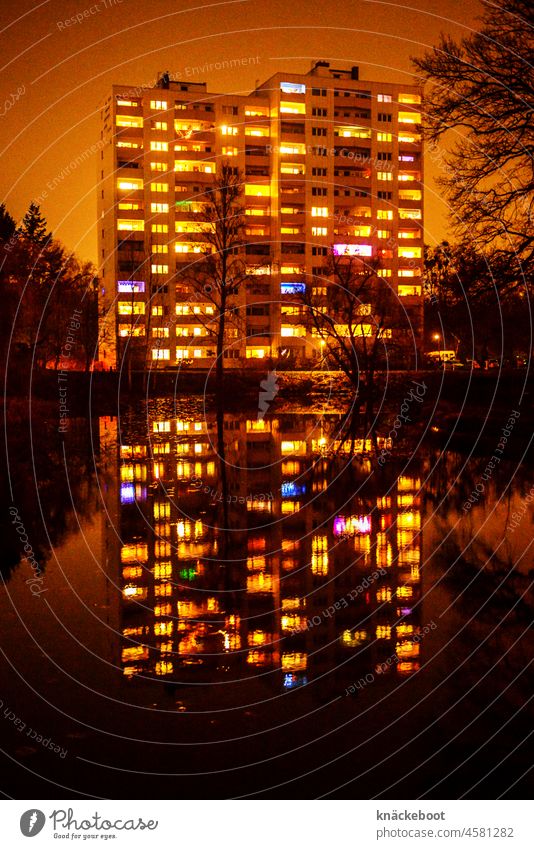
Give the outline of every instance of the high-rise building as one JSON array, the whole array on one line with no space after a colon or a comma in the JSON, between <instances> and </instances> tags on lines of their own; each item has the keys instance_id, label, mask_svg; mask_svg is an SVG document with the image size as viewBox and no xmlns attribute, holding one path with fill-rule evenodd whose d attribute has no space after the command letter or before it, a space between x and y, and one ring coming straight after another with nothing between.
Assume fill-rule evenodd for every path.
<instances>
[{"instance_id":1,"label":"high-rise building","mask_svg":"<svg viewBox=\"0 0 534 849\"><path fill-rule=\"evenodd\" d=\"M378 274L392 286L405 318L412 351L420 346L422 331L423 198L421 119L421 89L413 84L360 81L358 68L338 69L318 60L307 74L277 73L248 95L209 94L205 83L174 81L163 75L156 86L133 88L116 85L102 107L102 141L99 187L99 236L102 303L106 312L101 335L101 359L114 367L128 344L145 351L146 360L173 366L185 359L202 368L214 363L214 343L206 326L214 308L197 297L193 299L186 280L206 248L202 219L206 195L222 162L230 163L243 178L244 231L247 283L240 298L241 330L233 329L225 354L230 365L242 364L246 359L288 356L298 364L318 357L319 341L306 326L300 297L306 288L320 295L325 291L324 265L329 253L380 259Z\"/></svg>"}]
</instances>

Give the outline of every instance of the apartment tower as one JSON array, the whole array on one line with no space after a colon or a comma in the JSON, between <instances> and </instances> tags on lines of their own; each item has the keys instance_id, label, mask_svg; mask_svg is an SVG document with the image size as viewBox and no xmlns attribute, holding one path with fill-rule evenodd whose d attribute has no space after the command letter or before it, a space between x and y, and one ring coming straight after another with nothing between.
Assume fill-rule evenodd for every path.
<instances>
[{"instance_id":1,"label":"apartment tower","mask_svg":"<svg viewBox=\"0 0 534 849\"><path fill-rule=\"evenodd\" d=\"M306 326L300 298L309 286L318 296L326 292L324 265L329 252L360 256L363 263L379 256L379 274L392 286L407 322L406 345L412 356L420 349L422 334L423 190L421 123L421 89L413 84L361 81L357 67L335 68L320 60L305 74L277 73L246 96L209 93L205 83L172 80L164 73L154 87L115 86L101 109L103 146L99 174L99 255L101 267L101 302L106 314L102 324L100 360L117 368L127 345L139 345L149 363L173 367L184 361L204 369L214 364L214 342L207 328L214 306L192 295L186 280L206 249L202 218L206 192L222 162L230 163L243 177L245 259L248 278L240 297L241 327L230 329L225 352L229 365L244 365L248 359L309 365L320 356L320 342Z\"/></svg>"}]
</instances>

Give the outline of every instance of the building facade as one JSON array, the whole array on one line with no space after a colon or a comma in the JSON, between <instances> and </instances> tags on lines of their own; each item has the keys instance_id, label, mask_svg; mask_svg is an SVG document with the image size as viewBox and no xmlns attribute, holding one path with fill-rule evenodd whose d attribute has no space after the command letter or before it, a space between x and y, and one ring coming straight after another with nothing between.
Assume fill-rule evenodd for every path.
<instances>
[{"instance_id":1,"label":"building facade","mask_svg":"<svg viewBox=\"0 0 534 849\"><path fill-rule=\"evenodd\" d=\"M412 349L419 350L422 333L423 205L423 169L421 133L421 90L419 86L359 80L358 68L336 69L319 60L307 74L277 73L247 96L208 93L206 84L168 80L165 74L154 88L114 87L102 108L102 142L99 182L99 252L102 306L100 359L115 368L129 345L138 347L148 363L175 366L185 360L203 369L213 364L215 345L207 327L214 307L192 296L186 281L207 247L202 222L206 195L222 162L230 163L243 178L244 233L247 282L240 299L241 325L230 330L225 353L229 365L241 365L252 359L277 361L283 356L298 364L313 362L320 354L320 343L304 322L303 292L321 295L329 284L323 268L330 252L361 257L363 263L379 258L379 273L397 294Z\"/></svg>"}]
</instances>

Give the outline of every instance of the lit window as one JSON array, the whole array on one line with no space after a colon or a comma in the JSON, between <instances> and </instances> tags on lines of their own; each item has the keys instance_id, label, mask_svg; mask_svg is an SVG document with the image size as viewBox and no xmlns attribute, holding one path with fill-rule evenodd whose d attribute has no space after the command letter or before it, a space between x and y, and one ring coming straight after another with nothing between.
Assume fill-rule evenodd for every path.
<instances>
[{"instance_id":1,"label":"lit window","mask_svg":"<svg viewBox=\"0 0 534 849\"><path fill-rule=\"evenodd\" d=\"M168 151L168 143L163 141L150 141L150 151Z\"/></svg>"},{"instance_id":2,"label":"lit window","mask_svg":"<svg viewBox=\"0 0 534 849\"><path fill-rule=\"evenodd\" d=\"M215 173L215 167L214 163L201 161L189 160L175 160L174 167L175 172L188 173Z\"/></svg>"},{"instance_id":3,"label":"lit window","mask_svg":"<svg viewBox=\"0 0 534 849\"><path fill-rule=\"evenodd\" d=\"M306 88L305 84L290 82L280 82L280 89L283 93L290 94L306 94Z\"/></svg>"},{"instance_id":4,"label":"lit window","mask_svg":"<svg viewBox=\"0 0 534 849\"><path fill-rule=\"evenodd\" d=\"M151 100L150 103L150 108L153 109L162 110L166 110L167 108L167 101L159 100Z\"/></svg>"},{"instance_id":5,"label":"lit window","mask_svg":"<svg viewBox=\"0 0 534 849\"><path fill-rule=\"evenodd\" d=\"M305 165L303 164L281 163L281 174L288 174L301 175L305 173Z\"/></svg>"},{"instance_id":6,"label":"lit window","mask_svg":"<svg viewBox=\"0 0 534 849\"><path fill-rule=\"evenodd\" d=\"M392 181L393 177L392 173L388 172L378 171L377 174L377 179L383 181Z\"/></svg>"},{"instance_id":7,"label":"lit window","mask_svg":"<svg viewBox=\"0 0 534 849\"><path fill-rule=\"evenodd\" d=\"M377 209L377 219L380 220L392 220L393 218L393 212L394 211L390 210L379 209L378 211Z\"/></svg>"},{"instance_id":8,"label":"lit window","mask_svg":"<svg viewBox=\"0 0 534 849\"><path fill-rule=\"evenodd\" d=\"M222 135L225 135L234 136L238 134L238 127L235 126L223 125L220 127Z\"/></svg>"},{"instance_id":9,"label":"lit window","mask_svg":"<svg viewBox=\"0 0 534 849\"><path fill-rule=\"evenodd\" d=\"M280 144L280 154L290 154L306 155L306 145L303 143L295 143L297 142L289 143L288 142Z\"/></svg>"},{"instance_id":10,"label":"lit window","mask_svg":"<svg viewBox=\"0 0 534 849\"><path fill-rule=\"evenodd\" d=\"M421 117L420 113L414 112L399 112L398 117L399 122L406 123L417 124L421 124Z\"/></svg>"},{"instance_id":11,"label":"lit window","mask_svg":"<svg viewBox=\"0 0 534 849\"><path fill-rule=\"evenodd\" d=\"M312 227L312 236L327 236L329 230L325 227Z\"/></svg>"},{"instance_id":12,"label":"lit window","mask_svg":"<svg viewBox=\"0 0 534 849\"><path fill-rule=\"evenodd\" d=\"M304 115L306 111L305 104L303 103L285 101L281 101L280 106L280 114L299 114Z\"/></svg>"},{"instance_id":13,"label":"lit window","mask_svg":"<svg viewBox=\"0 0 534 849\"><path fill-rule=\"evenodd\" d=\"M391 95L383 94L377 94L377 101L380 102L384 102L391 103L392 101L392 97Z\"/></svg>"},{"instance_id":14,"label":"lit window","mask_svg":"<svg viewBox=\"0 0 534 849\"><path fill-rule=\"evenodd\" d=\"M233 146L223 146L222 148L222 152L223 156L228 156L232 157L238 155L238 148Z\"/></svg>"},{"instance_id":15,"label":"lit window","mask_svg":"<svg viewBox=\"0 0 534 849\"><path fill-rule=\"evenodd\" d=\"M212 246L205 242L196 243L192 242L175 242L175 253L204 253L211 252Z\"/></svg>"},{"instance_id":16,"label":"lit window","mask_svg":"<svg viewBox=\"0 0 534 849\"><path fill-rule=\"evenodd\" d=\"M334 255L356 256L371 257L373 250L371 245L355 244L344 244L334 244L333 249Z\"/></svg>"},{"instance_id":17,"label":"lit window","mask_svg":"<svg viewBox=\"0 0 534 849\"><path fill-rule=\"evenodd\" d=\"M405 247L400 247L398 250L398 256L405 258L421 258L422 253L422 249L419 247L413 247L409 248Z\"/></svg>"},{"instance_id":18,"label":"lit window","mask_svg":"<svg viewBox=\"0 0 534 849\"><path fill-rule=\"evenodd\" d=\"M422 195L421 190L417 189L399 189L399 201L406 200L415 201L419 201L422 199Z\"/></svg>"},{"instance_id":19,"label":"lit window","mask_svg":"<svg viewBox=\"0 0 534 849\"><path fill-rule=\"evenodd\" d=\"M166 203L151 202L151 213L168 213L169 209L169 205Z\"/></svg>"},{"instance_id":20,"label":"lit window","mask_svg":"<svg viewBox=\"0 0 534 849\"><path fill-rule=\"evenodd\" d=\"M392 134L390 133L382 132L378 132L377 135L377 141L380 142L392 142Z\"/></svg>"},{"instance_id":21,"label":"lit window","mask_svg":"<svg viewBox=\"0 0 534 849\"><path fill-rule=\"evenodd\" d=\"M253 137L267 137L269 134L269 128L260 127L246 126L245 129L245 135Z\"/></svg>"},{"instance_id":22,"label":"lit window","mask_svg":"<svg viewBox=\"0 0 534 849\"><path fill-rule=\"evenodd\" d=\"M268 117L269 113L268 107L251 106L245 108L245 116L263 116Z\"/></svg>"},{"instance_id":23,"label":"lit window","mask_svg":"<svg viewBox=\"0 0 534 849\"><path fill-rule=\"evenodd\" d=\"M169 327L153 327L152 330L152 336L156 338L169 338Z\"/></svg>"},{"instance_id":24,"label":"lit window","mask_svg":"<svg viewBox=\"0 0 534 849\"><path fill-rule=\"evenodd\" d=\"M152 264L151 266L151 270L153 274L168 274L169 267L165 264Z\"/></svg>"},{"instance_id":25,"label":"lit window","mask_svg":"<svg viewBox=\"0 0 534 849\"><path fill-rule=\"evenodd\" d=\"M328 217L328 208L326 207L312 207L311 210L311 216L314 217Z\"/></svg>"},{"instance_id":26,"label":"lit window","mask_svg":"<svg viewBox=\"0 0 534 849\"><path fill-rule=\"evenodd\" d=\"M170 350L161 348L152 348L152 360L170 360Z\"/></svg>"},{"instance_id":27,"label":"lit window","mask_svg":"<svg viewBox=\"0 0 534 849\"><path fill-rule=\"evenodd\" d=\"M164 193L168 192L169 187L167 183L157 182L151 184L151 190L154 192L159 192Z\"/></svg>"},{"instance_id":28,"label":"lit window","mask_svg":"<svg viewBox=\"0 0 534 849\"><path fill-rule=\"evenodd\" d=\"M168 245L162 244L152 244L151 249L152 253L157 253L164 254L168 253Z\"/></svg>"},{"instance_id":29,"label":"lit window","mask_svg":"<svg viewBox=\"0 0 534 849\"><path fill-rule=\"evenodd\" d=\"M121 115L116 115L116 126L120 127L143 128L143 121L142 117Z\"/></svg>"},{"instance_id":30,"label":"lit window","mask_svg":"<svg viewBox=\"0 0 534 849\"><path fill-rule=\"evenodd\" d=\"M163 316L163 306L157 305L152 307L152 316Z\"/></svg>"},{"instance_id":31,"label":"lit window","mask_svg":"<svg viewBox=\"0 0 534 849\"><path fill-rule=\"evenodd\" d=\"M118 315L145 315L145 303L142 301L134 301L133 303L128 301L118 301Z\"/></svg>"},{"instance_id":32,"label":"lit window","mask_svg":"<svg viewBox=\"0 0 534 849\"><path fill-rule=\"evenodd\" d=\"M306 329L304 326L296 325L281 325L281 337L305 337L306 333Z\"/></svg>"},{"instance_id":33,"label":"lit window","mask_svg":"<svg viewBox=\"0 0 534 849\"><path fill-rule=\"evenodd\" d=\"M132 327L131 325L118 324L118 335L121 337L145 337L145 329L144 325L139 325L137 324Z\"/></svg>"},{"instance_id":34,"label":"lit window","mask_svg":"<svg viewBox=\"0 0 534 849\"><path fill-rule=\"evenodd\" d=\"M398 285L398 295L401 297L421 297L421 286L415 285Z\"/></svg>"},{"instance_id":35,"label":"lit window","mask_svg":"<svg viewBox=\"0 0 534 849\"><path fill-rule=\"evenodd\" d=\"M418 220L422 218L422 213L421 209L402 209L400 207L398 211L400 219L411 219Z\"/></svg>"},{"instance_id":36,"label":"lit window","mask_svg":"<svg viewBox=\"0 0 534 849\"><path fill-rule=\"evenodd\" d=\"M371 129L357 126L345 126L336 128L335 135L344 138L352 138L371 139Z\"/></svg>"},{"instance_id":37,"label":"lit window","mask_svg":"<svg viewBox=\"0 0 534 849\"><path fill-rule=\"evenodd\" d=\"M144 281L128 280L119 280L117 286L119 293L145 293L145 285Z\"/></svg>"},{"instance_id":38,"label":"lit window","mask_svg":"<svg viewBox=\"0 0 534 849\"><path fill-rule=\"evenodd\" d=\"M118 219L117 224L117 229L120 231L144 231L144 221L135 219Z\"/></svg>"},{"instance_id":39,"label":"lit window","mask_svg":"<svg viewBox=\"0 0 534 849\"><path fill-rule=\"evenodd\" d=\"M168 225L166 224L152 224L151 227L151 231L154 233L168 233Z\"/></svg>"},{"instance_id":40,"label":"lit window","mask_svg":"<svg viewBox=\"0 0 534 849\"><path fill-rule=\"evenodd\" d=\"M150 170L160 172L164 172L168 169L166 163L162 162L151 162L150 165Z\"/></svg>"},{"instance_id":41,"label":"lit window","mask_svg":"<svg viewBox=\"0 0 534 849\"><path fill-rule=\"evenodd\" d=\"M260 184L245 184L245 195L249 196L252 195L260 197L270 197L270 185Z\"/></svg>"},{"instance_id":42,"label":"lit window","mask_svg":"<svg viewBox=\"0 0 534 849\"><path fill-rule=\"evenodd\" d=\"M399 103L408 104L421 104L421 95L414 93L400 93L398 97Z\"/></svg>"},{"instance_id":43,"label":"lit window","mask_svg":"<svg viewBox=\"0 0 534 849\"><path fill-rule=\"evenodd\" d=\"M117 182L117 189L125 191L133 191L142 189L143 185L143 181L140 179L131 179L125 180L120 178Z\"/></svg>"}]
</instances>

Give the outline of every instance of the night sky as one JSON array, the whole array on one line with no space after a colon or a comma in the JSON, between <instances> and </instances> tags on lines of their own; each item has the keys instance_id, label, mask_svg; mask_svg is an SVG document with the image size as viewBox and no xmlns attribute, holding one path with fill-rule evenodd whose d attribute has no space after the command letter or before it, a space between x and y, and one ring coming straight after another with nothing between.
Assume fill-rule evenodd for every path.
<instances>
[{"instance_id":1,"label":"night sky","mask_svg":"<svg viewBox=\"0 0 534 849\"><path fill-rule=\"evenodd\" d=\"M96 261L96 180L97 154L87 155L84 163L65 174L66 167L99 140L99 105L113 84L150 84L161 70L168 69L174 77L207 82L209 91L244 93L279 70L307 71L314 58L360 66L360 79L412 80L410 57L436 42L442 30L458 38L469 33L482 9L477 0L414 0L409 4L373 0L321 3L308 0L232 0L216 3L177 3L170 0L42 0L2 0L2 73L0 81L0 148L2 157L0 196L14 216L21 217L32 198L42 198L42 208L55 234L84 258ZM446 207L437 197L432 168L426 164L426 241L434 243L447 235ZM228 70L202 69L205 65L257 56L256 63ZM65 20L86 13L82 21L66 26ZM51 191L46 184L52 180L57 186Z\"/></svg>"}]
</instances>

